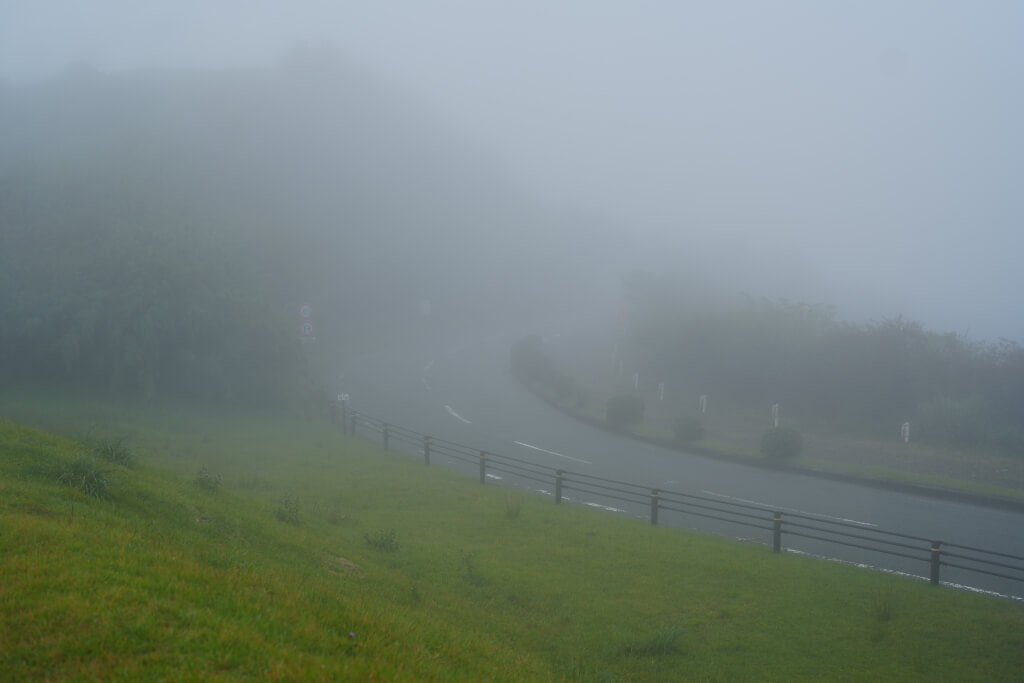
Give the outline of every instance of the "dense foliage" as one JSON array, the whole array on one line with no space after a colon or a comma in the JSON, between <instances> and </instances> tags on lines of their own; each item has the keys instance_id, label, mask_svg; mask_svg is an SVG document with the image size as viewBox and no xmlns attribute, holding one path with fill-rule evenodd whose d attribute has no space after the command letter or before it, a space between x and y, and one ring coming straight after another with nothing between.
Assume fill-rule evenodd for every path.
<instances>
[{"instance_id":1,"label":"dense foliage","mask_svg":"<svg viewBox=\"0 0 1024 683\"><path fill-rule=\"evenodd\" d=\"M5 280L0 299L0 376L9 380L47 381L123 395L150 397L159 395L216 400L276 401L298 389L305 370L298 337L285 327L286 313L258 285L255 277L228 271L235 260L207 236L160 232L158 225L139 225L117 216L117 206L93 207L63 197L60 212L52 211L45 195L26 193L13 198L9 182L2 185L5 201L0 200L0 223L4 227L0 264ZM143 223L153 218L141 212L133 217Z\"/></svg>"},{"instance_id":2,"label":"dense foliage","mask_svg":"<svg viewBox=\"0 0 1024 683\"><path fill-rule=\"evenodd\" d=\"M634 277L627 282L628 340L624 346L633 366L645 375L660 377L697 395L710 393L719 402L762 409L778 401L790 417L846 432L896 437L904 420L912 422L914 438L966 447L994 447L1024 453L1024 433L1019 417L1024 414L1024 347L1004 339L994 345L972 341L959 334L928 331L920 324L901 318L858 324L838 321L831 307L784 301L748 300L738 304L710 307L674 306L671 292L654 277Z\"/></svg>"},{"instance_id":3,"label":"dense foliage","mask_svg":"<svg viewBox=\"0 0 1024 683\"><path fill-rule=\"evenodd\" d=\"M546 281L544 259L559 260L558 245L572 243L552 225L561 220L512 188L499 167L415 105L326 49L298 49L274 67L216 72L154 72L108 75L81 68L49 82L0 86L0 381L49 382L124 396L170 396L219 401L278 401L309 389L298 307L309 302L315 310L315 337L341 346L341 336L384 338L424 322L424 310L447 325L529 311L567 289ZM533 247L542 233L546 250ZM535 277L518 276L530 267Z\"/></svg>"}]
</instances>

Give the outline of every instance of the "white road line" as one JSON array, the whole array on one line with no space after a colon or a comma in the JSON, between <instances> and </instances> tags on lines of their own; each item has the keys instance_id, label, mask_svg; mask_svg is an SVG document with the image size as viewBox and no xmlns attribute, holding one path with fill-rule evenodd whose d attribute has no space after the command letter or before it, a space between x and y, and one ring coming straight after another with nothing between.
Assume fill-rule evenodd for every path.
<instances>
[{"instance_id":1,"label":"white road line","mask_svg":"<svg viewBox=\"0 0 1024 683\"><path fill-rule=\"evenodd\" d=\"M562 454L542 448L519 441L514 441L515 444L520 446L538 451L558 457L563 458L590 465L594 463L589 461Z\"/></svg>"},{"instance_id":2,"label":"white road line","mask_svg":"<svg viewBox=\"0 0 1024 683\"><path fill-rule=\"evenodd\" d=\"M598 503L592 502L584 502L583 504L586 506L612 512L622 513L626 513L626 510L604 505Z\"/></svg>"},{"instance_id":3,"label":"white road line","mask_svg":"<svg viewBox=\"0 0 1024 683\"><path fill-rule=\"evenodd\" d=\"M878 525L871 523L845 518L818 513L808 512L796 509L778 506L762 502L739 498L711 491L704 490L702 493L738 502L762 506L779 511L786 511L801 514L808 515L850 523L866 527L877 527Z\"/></svg>"},{"instance_id":4,"label":"white road line","mask_svg":"<svg viewBox=\"0 0 1024 683\"><path fill-rule=\"evenodd\" d=\"M496 475L488 473L485 475L487 479L488 478L492 479L499 480L503 479L503 477Z\"/></svg>"},{"instance_id":5,"label":"white road line","mask_svg":"<svg viewBox=\"0 0 1024 683\"><path fill-rule=\"evenodd\" d=\"M455 410L452 409L450 405L445 405L444 407L447 412L454 417L459 420L467 424L472 424L471 421L458 414Z\"/></svg>"},{"instance_id":6,"label":"white road line","mask_svg":"<svg viewBox=\"0 0 1024 683\"><path fill-rule=\"evenodd\" d=\"M425 376L421 376L421 382L423 385L427 390L432 392L433 390L431 386L427 380Z\"/></svg>"}]
</instances>

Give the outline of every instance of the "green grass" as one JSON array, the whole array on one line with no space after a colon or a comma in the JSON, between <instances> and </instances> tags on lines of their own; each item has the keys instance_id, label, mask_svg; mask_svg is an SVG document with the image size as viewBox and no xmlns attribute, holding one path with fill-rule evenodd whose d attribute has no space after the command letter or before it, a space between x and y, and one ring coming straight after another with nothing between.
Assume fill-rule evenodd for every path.
<instances>
[{"instance_id":1,"label":"green grass","mask_svg":"<svg viewBox=\"0 0 1024 683\"><path fill-rule=\"evenodd\" d=\"M53 473L81 458L85 445L0 419L0 677L12 680L221 680L666 681L1019 680L1024 664L1024 608L1017 603L939 588L918 582L634 521L476 482L451 471L344 436L331 423L294 416L206 416L175 409L0 395L0 413L74 434L96 426L121 437L133 456L131 467L101 461L108 477L106 499L60 483ZM196 485L197 471L218 479L218 486ZM296 516L278 514L284 500L294 501Z\"/></svg>"}]
</instances>

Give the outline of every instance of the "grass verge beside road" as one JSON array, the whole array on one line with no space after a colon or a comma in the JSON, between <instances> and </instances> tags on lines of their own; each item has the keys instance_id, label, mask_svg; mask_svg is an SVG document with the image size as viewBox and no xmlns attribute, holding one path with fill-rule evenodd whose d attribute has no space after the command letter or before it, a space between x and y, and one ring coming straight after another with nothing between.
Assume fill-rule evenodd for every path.
<instances>
[{"instance_id":1,"label":"grass verge beside road","mask_svg":"<svg viewBox=\"0 0 1024 683\"><path fill-rule=\"evenodd\" d=\"M340 434L330 422L293 416L214 416L168 407L133 406L0 394L0 413L69 434L115 435L133 457L109 461L95 446L0 419L0 671L13 680L75 680L162 679L622 681L707 680L1017 680L1024 664L1024 608L1017 603L937 588L918 582L629 520L489 485ZM105 494L96 497L61 474L83 458L104 472Z\"/></svg>"},{"instance_id":2,"label":"grass verge beside road","mask_svg":"<svg viewBox=\"0 0 1024 683\"><path fill-rule=\"evenodd\" d=\"M1024 510L1024 490L935 474L927 474L900 470L850 461L831 460L815 457L812 452L784 462L768 461L753 448L734 441L712 438L706 438L692 444L681 444L676 441L673 432L657 425L643 423L616 430L609 429L602 404L607 397L591 390L587 392L590 399L585 405L580 405L574 397L561 398L555 389L542 381L519 377L522 384L531 392L558 410L588 424L645 442L689 454L776 469L790 469L813 475L857 481L863 484L894 488L906 487L922 494L961 499L998 506Z\"/></svg>"}]
</instances>

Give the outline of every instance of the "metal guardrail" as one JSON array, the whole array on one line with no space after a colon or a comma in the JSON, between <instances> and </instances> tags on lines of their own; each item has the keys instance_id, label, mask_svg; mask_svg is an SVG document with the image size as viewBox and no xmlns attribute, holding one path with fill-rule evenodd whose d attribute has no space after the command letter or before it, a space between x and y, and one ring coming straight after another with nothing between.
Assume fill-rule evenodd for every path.
<instances>
[{"instance_id":1,"label":"metal guardrail","mask_svg":"<svg viewBox=\"0 0 1024 683\"><path fill-rule=\"evenodd\" d=\"M481 485L495 472L511 475L536 483L553 486L553 498L557 505L568 499L566 491L600 496L604 499L647 506L651 525L657 525L662 510L725 522L771 533L773 553L782 552L785 535L927 563L930 583L939 585L942 566L1024 583L1024 563L1024 557L1006 553L792 512L785 513L763 506L650 487L542 465L523 459L475 448L438 438L389 423L348 408L346 402L336 402L336 414L347 434L354 436L361 430L373 432L387 451L393 440L421 450L425 464L430 465L432 457L439 455L465 463L478 465Z\"/></svg>"}]
</instances>

